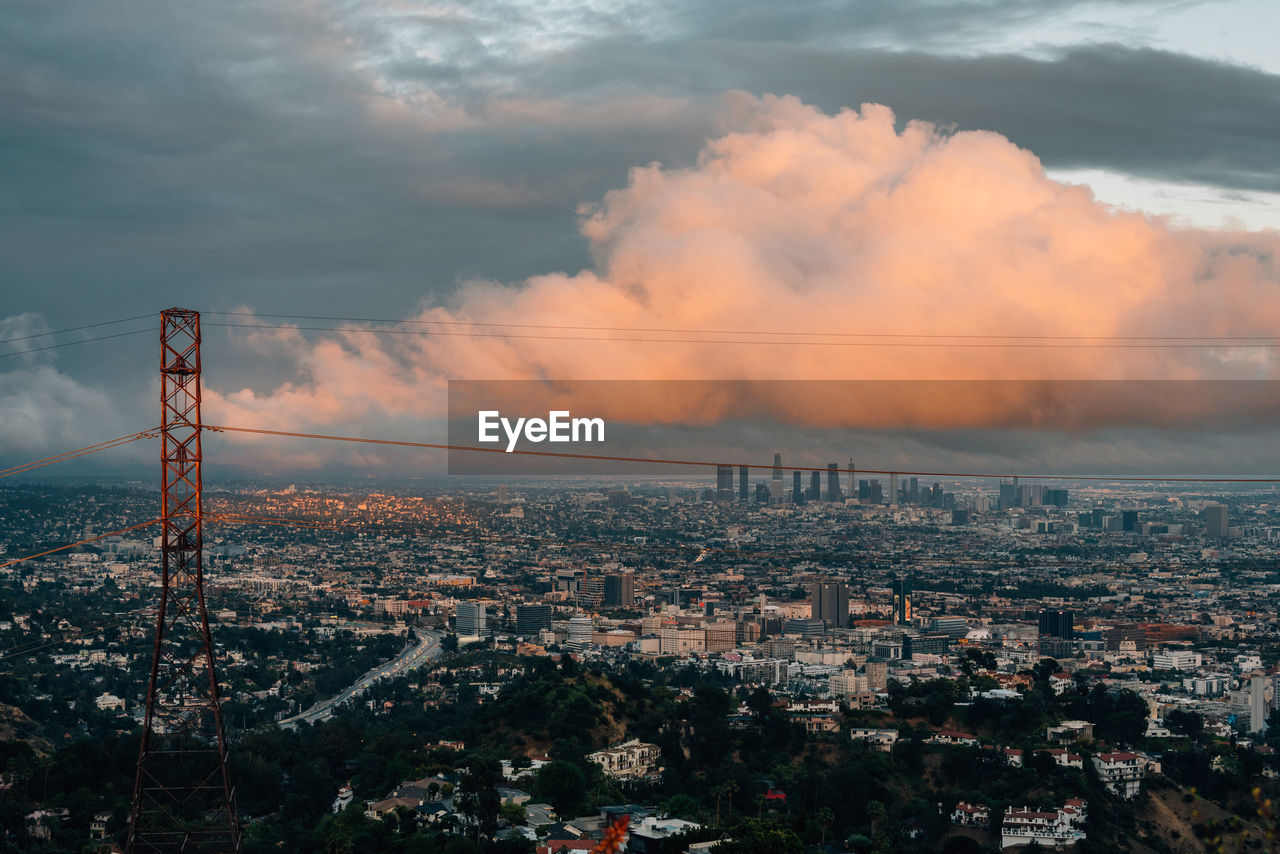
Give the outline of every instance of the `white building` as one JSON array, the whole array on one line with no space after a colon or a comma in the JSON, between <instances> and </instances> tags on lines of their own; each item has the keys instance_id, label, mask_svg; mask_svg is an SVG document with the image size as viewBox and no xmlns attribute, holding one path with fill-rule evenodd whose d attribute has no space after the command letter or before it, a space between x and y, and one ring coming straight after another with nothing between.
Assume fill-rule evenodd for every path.
<instances>
[{"instance_id":1,"label":"white building","mask_svg":"<svg viewBox=\"0 0 1280 854\"><path fill-rule=\"evenodd\" d=\"M1041 812L1032 810L1028 807L1007 807L1001 827L1001 848L1028 844L1034 841L1042 847L1070 847L1087 837L1083 827L1086 816L1086 802L1079 799L1071 799L1054 812Z\"/></svg>"},{"instance_id":2,"label":"white building","mask_svg":"<svg viewBox=\"0 0 1280 854\"><path fill-rule=\"evenodd\" d=\"M898 731L894 729L882 729L857 727L850 730L851 740L864 742L872 749L884 752L891 752L893 746L898 739L899 735Z\"/></svg>"},{"instance_id":3,"label":"white building","mask_svg":"<svg viewBox=\"0 0 1280 854\"><path fill-rule=\"evenodd\" d=\"M618 745L589 754L587 758L601 767L605 774L616 779L647 777L655 773L659 768L661 752L658 746L633 739Z\"/></svg>"},{"instance_id":4,"label":"white building","mask_svg":"<svg viewBox=\"0 0 1280 854\"><path fill-rule=\"evenodd\" d=\"M1193 670L1202 666L1202 657L1200 653L1188 650L1166 650L1152 654L1152 668L1158 670Z\"/></svg>"},{"instance_id":5,"label":"white building","mask_svg":"<svg viewBox=\"0 0 1280 854\"><path fill-rule=\"evenodd\" d=\"M584 614L577 614L569 618L567 644L569 648L578 651L584 650L592 644L593 626L591 617Z\"/></svg>"},{"instance_id":6,"label":"white building","mask_svg":"<svg viewBox=\"0 0 1280 854\"><path fill-rule=\"evenodd\" d=\"M1139 794L1146 766L1141 755L1133 752L1112 752L1095 755L1092 759L1096 772L1108 790L1126 799L1131 799Z\"/></svg>"}]
</instances>

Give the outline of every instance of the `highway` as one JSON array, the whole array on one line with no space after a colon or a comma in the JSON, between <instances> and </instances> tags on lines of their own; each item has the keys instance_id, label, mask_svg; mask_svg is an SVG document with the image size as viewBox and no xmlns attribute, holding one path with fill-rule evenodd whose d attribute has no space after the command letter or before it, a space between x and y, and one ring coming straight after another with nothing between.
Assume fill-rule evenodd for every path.
<instances>
[{"instance_id":1,"label":"highway","mask_svg":"<svg viewBox=\"0 0 1280 854\"><path fill-rule=\"evenodd\" d=\"M286 729L296 727L298 723L305 722L311 724L331 718L336 708L362 695L375 681L402 676L426 662L438 658L441 653L441 637L434 633L420 633L424 637L418 645L405 648L397 657L370 670L342 692L327 700L318 702L300 714L280 720L277 725Z\"/></svg>"}]
</instances>

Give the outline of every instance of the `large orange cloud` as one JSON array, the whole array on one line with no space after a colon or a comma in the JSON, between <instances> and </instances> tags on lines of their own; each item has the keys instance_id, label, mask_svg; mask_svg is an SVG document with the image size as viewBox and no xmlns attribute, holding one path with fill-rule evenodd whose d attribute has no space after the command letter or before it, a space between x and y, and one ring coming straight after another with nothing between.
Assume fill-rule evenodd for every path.
<instances>
[{"instance_id":1,"label":"large orange cloud","mask_svg":"<svg viewBox=\"0 0 1280 854\"><path fill-rule=\"evenodd\" d=\"M447 379L1134 379L1275 378L1276 353L1264 348L1114 348L1064 346L1060 336L1271 336L1280 328L1280 235L1176 229L1158 218L1113 209L1095 200L1087 188L1050 181L1036 157L993 132L948 133L920 121L899 126L889 108L875 104L829 116L790 97L733 95L726 104L727 134L707 144L694 168L667 170L656 163L633 170L626 185L583 213L582 231L594 254L593 270L534 276L519 284L468 282L444 305L426 307L413 320L542 325L559 329L485 328L483 332L555 337L382 336L350 332L315 342L287 332L263 342L299 365L298 378L267 393L211 391L205 404L208 421L277 428L358 425L371 418L442 416ZM677 423L705 410L706 401L672 394L598 401L597 414ZM902 415L912 423L928 422L931 413L965 413L960 423L980 423L1027 403L1003 393L979 400L932 401ZM820 333L888 333L919 336L1025 335L996 348L962 336L943 348L932 338L869 339L870 346L815 346ZM867 426L867 409L827 402L785 413L799 422ZM633 333L591 331L610 327L674 330L733 330L729 335L651 332L642 343ZM688 343L706 337L747 343ZM441 325L436 330L458 334L467 327Z\"/></svg>"}]
</instances>

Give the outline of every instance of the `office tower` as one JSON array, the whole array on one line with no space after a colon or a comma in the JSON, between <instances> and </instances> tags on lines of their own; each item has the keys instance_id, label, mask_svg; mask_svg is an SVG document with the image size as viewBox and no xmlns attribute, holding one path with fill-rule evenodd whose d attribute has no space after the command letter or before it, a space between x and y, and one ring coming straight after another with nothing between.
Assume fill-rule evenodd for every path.
<instances>
[{"instance_id":1,"label":"office tower","mask_svg":"<svg viewBox=\"0 0 1280 854\"><path fill-rule=\"evenodd\" d=\"M849 458L847 473L848 471L847 485L845 495L848 497L855 495L855 468L853 458Z\"/></svg>"},{"instance_id":2,"label":"office tower","mask_svg":"<svg viewBox=\"0 0 1280 854\"><path fill-rule=\"evenodd\" d=\"M506 484L502 484L498 486L497 493L497 501L502 504L508 503L508 489Z\"/></svg>"},{"instance_id":3,"label":"office tower","mask_svg":"<svg viewBox=\"0 0 1280 854\"><path fill-rule=\"evenodd\" d=\"M915 505L920 504L920 493L918 477L911 477L908 483L908 503Z\"/></svg>"},{"instance_id":4,"label":"office tower","mask_svg":"<svg viewBox=\"0 0 1280 854\"><path fill-rule=\"evenodd\" d=\"M898 477L897 473L890 473L890 507L895 508L898 506Z\"/></svg>"},{"instance_id":5,"label":"office tower","mask_svg":"<svg viewBox=\"0 0 1280 854\"><path fill-rule=\"evenodd\" d=\"M912 583L909 576L901 576L894 581L893 596L894 623L900 625L910 625L912 618L911 596L912 590Z\"/></svg>"},{"instance_id":6,"label":"office tower","mask_svg":"<svg viewBox=\"0 0 1280 854\"><path fill-rule=\"evenodd\" d=\"M1039 635L1071 640L1074 636L1074 610L1059 610L1041 609L1039 613Z\"/></svg>"},{"instance_id":7,"label":"office tower","mask_svg":"<svg viewBox=\"0 0 1280 854\"><path fill-rule=\"evenodd\" d=\"M828 491L827 500L833 502L839 502L843 500L842 497L839 476L838 464L833 462L828 464Z\"/></svg>"},{"instance_id":8,"label":"office tower","mask_svg":"<svg viewBox=\"0 0 1280 854\"><path fill-rule=\"evenodd\" d=\"M802 484L802 472L798 471L793 471L793 504L804 504L804 496Z\"/></svg>"},{"instance_id":9,"label":"office tower","mask_svg":"<svg viewBox=\"0 0 1280 854\"><path fill-rule=\"evenodd\" d=\"M816 501L820 500L821 494L821 477L818 471L811 472L808 499L812 501Z\"/></svg>"},{"instance_id":10,"label":"office tower","mask_svg":"<svg viewBox=\"0 0 1280 854\"><path fill-rule=\"evenodd\" d=\"M848 623L848 588L844 582L818 582L811 585L811 619L823 621L827 626L842 627Z\"/></svg>"},{"instance_id":11,"label":"office tower","mask_svg":"<svg viewBox=\"0 0 1280 854\"><path fill-rule=\"evenodd\" d=\"M1127 532L1134 532L1138 530L1139 514L1137 510L1126 510L1122 512L1122 531Z\"/></svg>"},{"instance_id":12,"label":"office tower","mask_svg":"<svg viewBox=\"0 0 1280 854\"><path fill-rule=\"evenodd\" d=\"M457 635L462 637L483 636L488 634L487 614L485 606L479 603L463 601L457 604L455 611L455 630Z\"/></svg>"},{"instance_id":13,"label":"office tower","mask_svg":"<svg viewBox=\"0 0 1280 854\"><path fill-rule=\"evenodd\" d=\"M1226 538L1229 532L1227 509L1225 505L1216 504L1203 507L1202 515L1205 521L1205 532L1207 537L1214 538Z\"/></svg>"},{"instance_id":14,"label":"office tower","mask_svg":"<svg viewBox=\"0 0 1280 854\"><path fill-rule=\"evenodd\" d=\"M1265 729L1267 713L1266 690L1267 677L1260 675L1253 675L1250 680L1249 696L1250 710L1250 718L1249 733L1260 733Z\"/></svg>"},{"instance_id":15,"label":"office tower","mask_svg":"<svg viewBox=\"0 0 1280 854\"><path fill-rule=\"evenodd\" d=\"M634 573L627 572L606 575L604 585L604 607L625 608L631 608L634 604Z\"/></svg>"},{"instance_id":16,"label":"office tower","mask_svg":"<svg viewBox=\"0 0 1280 854\"><path fill-rule=\"evenodd\" d=\"M883 503L883 497L881 484L878 479L872 479L867 482L868 486L868 490L866 502L873 505L879 505Z\"/></svg>"},{"instance_id":17,"label":"office tower","mask_svg":"<svg viewBox=\"0 0 1280 854\"><path fill-rule=\"evenodd\" d=\"M518 604L515 609L516 633L521 636L530 637L536 636L540 630L551 628L553 610L550 605L540 604Z\"/></svg>"},{"instance_id":18,"label":"office tower","mask_svg":"<svg viewBox=\"0 0 1280 854\"><path fill-rule=\"evenodd\" d=\"M732 500L733 494L733 470L731 466L727 465L718 465L716 469L717 475L717 486L716 497L718 502L728 502Z\"/></svg>"},{"instance_id":19,"label":"office tower","mask_svg":"<svg viewBox=\"0 0 1280 854\"><path fill-rule=\"evenodd\" d=\"M584 614L578 614L571 617L568 622L568 630L567 645L571 650L581 651L590 646L592 642L593 627L591 617Z\"/></svg>"},{"instance_id":20,"label":"office tower","mask_svg":"<svg viewBox=\"0 0 1280 854\"><path fill-rule=\"evenodd\" d=\"M781 453L775 453L772 475L769 485L769 502L775 504L780 503L783 496L783 478L781 464Z\"/></svg>"},{"instance_id":21,"label":"office tower","mask_svg":"<svg viewBox=\"0 0 1280 854\"><path fill-rule=\"evenodd\" d=\"M1068 503L1068 490L1056 488L1048 488L1043 491L1043 502L1045 506L1066 507Z\"/></svg>"},{"instance_id":22,"label":"office tower","mask_svg":"<svg viewBox=\"0 0 1280 854\"><path fill-rule=\"evenodd\" d=\"M1006 510L1017 506L1017 494L1016 479L1013 481L1007 481L1002 478L999 485L999 490L998 509L1002 510Z\"/></svg>"},{"instance_id":23,"label":"office tower","mask_svg":"<svg viewBox=\"0 0 1280 854\"><path fill-rule=\"evenodd\" d=\"M749 501L749 470L747 466L739 466L738 470L739 486L739 501L744 502Z\"/></svg>"},{"instance_id":24,"label":"office tower","mask_svg":"<svg viewBox=\"0 0 1280 854\"><path fill-rule=\"evenodd\" d=\"M770 483L762 482L757 482L755 489L755 499L757 503L764 504L768 504L770 497Z\"/></svg>"}]
</instances>

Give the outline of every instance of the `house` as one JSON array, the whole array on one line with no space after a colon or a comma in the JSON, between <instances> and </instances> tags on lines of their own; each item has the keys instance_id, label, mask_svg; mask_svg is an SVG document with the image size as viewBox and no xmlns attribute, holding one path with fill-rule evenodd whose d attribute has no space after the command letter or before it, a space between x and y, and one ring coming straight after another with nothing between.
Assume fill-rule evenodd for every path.
<instances>
[{"instance_id":1,"label":"house","mask_svg":"<svg viewBox=\"0 0 1280 854\"><path fill-rule=\"evenodd\" d=\"M662 841L671 836L700 828L700 824L676 818L648 816L630 825L627 849L628 854L653 854L662 850Z\"/></svg>"},{"instance_id":2,"label":"house","mask_svg":"<svg viewBox=\"0 0 1280 854\"><path fill-rule=\"evenodd\" d=\"M1048 681L1049 686L1056 696L1060 696L1069 692L1074 688L1075 682L1072 674L1064 672L1050 674Z\"/></svg>"},{"instance_id":3,"label":"house","mask_svg":"<svg viewBox=\"0 0 1280 854\"><path fill-rule=\"evenodd\" d=\"M1017 748L1005 748L1003 751L1004 758L1007 765L1020 768L1024 766L1025 753L1023 749Z\"/></svg>"},{"instance_id":4,"label":"house","mask_svg":"<svg viewBox=\"0 0 1280 854\"><path fill-rule=\"evenodd\" d=\"M353 800L353 790L349 781L348 783L340 788L336 797L331 806L331 812L336 815L342 812Z\"/></svg>"},{"instance_id":5,"label":"house","mask_svg":"<svg viewBox=\"0 0 1280 854\"><path fill-rule=\"evenodd\" d=\"M1042 847L1070 847L1087 837L1083 827L1087 816L1085 801L1078 799L1071 799L1055 811L1037 811L1025 806L1021 807L1010 806L1006 809L1001 826L1001 848L1036 843Z\"/></svg>"},{"instance_id":6,"label":"house","mask_svg":"<svg viewBox=\"0 0 1280 854\"><path fill-rule=\"evenodd\" d=\"M27 814L25 818L28 834L33 838L49 841L52 837L52 827L58 823L65 822L69 817L69 811L66 807L59 809L39 809Z\"/></svg>"},{"instance_id":7,"label":"house","mask_svg":"<svg viewBox=\"0 0 1280 854\"><path fill-rule=\"evenodd\" d=\"M965 732L949 731L940 731L927 739L928 743L937 744L973 746L978 746L980 742L977 736Z\"/></svg>"},{"instance_id":8,"label":"house","mask_svg":"<svg viewBox=\"0 0 1280 854\"><path fill-rule=\"evenodd\" d=\"M1041 752L1048 753L1056 764L1062 767L1066 767L1083 768L1083 761L1080 755L1069 753L1065 748L1052 748Z\"/></svg>"},{"instance_id":9,"label":"house","mask_svg":"<svg viewBox=\"0 0 1280 854\"><path fill-rule=\"evenodd\" d=\"M1145 775L1146 765L1139 753L1128 752L1111 752L1094 755L1092 762L1099 777L1108 790L1126 799L1134 798L1140 793L1142 779Z\"/></svg>"},{"instance_id":10,"label":"house","mask_svg":"<svg viewBox=\"0 0 1280 854\"><path fill-rule=\"evenodd\" d=\"M105 812L100 812L95 814L91 823L90 828L91 837L95 840L105 840L107 836L108 827L111 817L111 813Z\"/></svg>"},{"instance_id":11,"label":"house","mask_svg":"<svg viewBox=\"0 0 1280 854\"><path fill-rule=\"evenodd\" d=\"M899 735L898 731L894 729L881 729L862 727L856 727L850 730L851 740L864 742L871 749L883 752L891 752L893 746L898 739Z\"/></svg>"},{"instance_id":12,"label":"house","mask_svg":"<svg viewBox=\"0 0 1280 854\"><path fill-rule=\"evenodd\" d=\"M615 779L642 778L654 775L660 767L661 749L656 745L633 739L618 745L589 754L587 758L600 766L605 774Z\"/></svg>"},{"instance_id":13,"label":"house","mask_svg":"<svg viewBox=\"0 0 1280 854\"><path fill-rule=\"evenodd\" d=\"M1052 743L1061 744L1079 741L1092 741L1094 736L1094 728L1092 723L1087 721L1070 720L1061 722L1059 725L1047 727L1046 732L1046 740Z\"/></svg>"},{"instance_id":14,"label":"house","mask_svg":"<svg viewBox=\"0 0 1280 854\"><path fill-rule=\"evenodd\" d=\"M990 810L986 804L971 804L965 801L961 801L956 804L951 816L951 823L962 826L985 827L990 825Z\"/></svg>"},{"instance_id":15,"label":"house","mask_svg":"<svg viewBox=\"0 0 1280 854\"><path fill-rule=\"evenodd\" d=\"M110 693L105 693L96 698L95 704L99 710L112 710L121 712L125 711L125 703L123 699Z\"/></svg>"}]
</instances>

